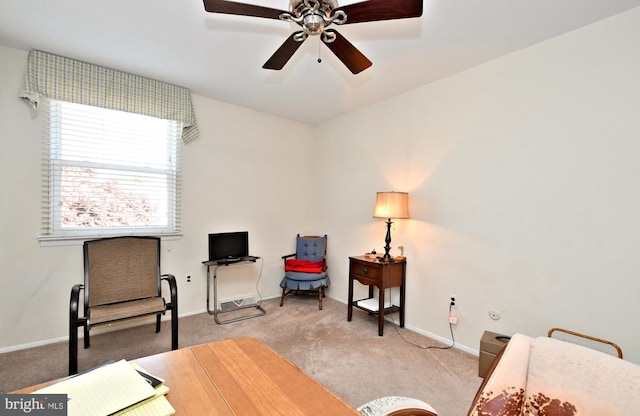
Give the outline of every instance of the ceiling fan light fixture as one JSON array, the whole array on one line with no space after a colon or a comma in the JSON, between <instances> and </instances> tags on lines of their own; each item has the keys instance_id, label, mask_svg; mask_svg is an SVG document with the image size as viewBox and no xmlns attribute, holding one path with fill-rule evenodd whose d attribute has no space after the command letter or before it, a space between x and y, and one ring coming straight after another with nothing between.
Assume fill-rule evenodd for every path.
<instances>
[{"instance_id":1,"label":"ceiling fan light fixture","mask_svg":"<svg viewBox=\"0 0 640 416\"><path fill-rule=\"evenodd\" d=\"M324 30L325 24L323 17L317 14L313 13L305 16L303 22L303 27L306 33L313 36L321 34Z\"/></svg>"}]
</instances>

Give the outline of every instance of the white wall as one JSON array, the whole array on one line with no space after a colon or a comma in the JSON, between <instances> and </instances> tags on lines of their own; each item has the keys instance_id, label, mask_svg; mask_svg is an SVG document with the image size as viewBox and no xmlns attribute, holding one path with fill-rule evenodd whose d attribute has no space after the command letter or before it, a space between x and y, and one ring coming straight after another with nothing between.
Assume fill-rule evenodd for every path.
<instances>
[{"instance_id":1,"label":"white wall","mask_svg":"<svg viewBox=\"0 0 640 416\"><path fill-rule=\"evenodd\" d=\"M183 148L183 239L164 243L163 269L179 276L181 312L192 313L204 310L204 267L199 264L206 256L206 233L245 229L250 230L252 251L266 258L261 289L263 296L278 296L281 271L280 256L288 252L298 231L329 234L330 296L346 302L348 257L384 247L385 223L371 218L376 190L410 191L411 219L395 222L392 246L405 245L408 262L407 327L444 339L448 337L447 310L449 292L458 296L460 320L454 332L460 347L474 351L484 330L544 335L550 327L560 326L619 342L629 360L640 363L638 280L640 261L636 253L640 237L639 153L640 63L640 9L634 10L524 50L314 128L199 97L193 97L202 137ZM68 295L71 285L83 279L80 247L39 247L39 174L40 124L31 120L28 108L16 98L26 60L26 52L0 47L0 190L1 330L0 349L66 337ZM488 309L497 308L504 316L498 322L488 319ZM189 287L183 283L187 273L195 277ZM228 172L240 168L240 176L232 179ZM227 188L229 180L239 187ZM290 198L292 192L306 197Z\"/></svg>"},{"instance_id":2,"label":"white wall","mask_svg":"<svg viewBox=\"0 0 640 416\"><path fill-rule=\"evenodd\" d=\"M180 315L204 312L206 293L205 267L200 263L208 258L207 233L249 230L251 252L264 258L259 289L263 297L279 296L282 271L281 256L294 250L296 233L314 233L312 210L313 174L313 127L200 97L193 96L194 105L201 134L199 138L182 147L183 169L182 240L163 241L162 271L175 274L178 280ZM0 351L67 337L69 295L72 285L83 281L82 246L41 247L37 239L40 229L40 162L41 124L39 119L33 119L29 107L17 98L28 53L0 46L0 160L0 285ZM260 274L260 264L221 269L219 276L219 295L222 299L255 293L255 283ZM192 275L193 283L186 285L186 275Z\"/></svg>"},{"instance_id":3,"label":"white wall","mask_svg":"<svg viewBox=\"0 0 640 416\"><path fill-rule=\"evenodd\" d=\"M628 359L640 364L640 254L640 158L640 8L632 11L526 49L325 124L318 129L318 168L324 181L320 186L323 204L318 208L318 227L337 237L331 241L332 297L346 301L348 256L382 249L385 231L383 221L371 218L376 191L409 191L411 220L398 220L392 233L392 246L405 245L408 264L407 326L446 339L450 338L447 318L449 293L457 294L460 319L455 329L456 341L468 348L477 350L483 330L545 336L548 329L558 326L619 342ZM487 311L493 307L503 314L499 321L490 320Z\"/></svg>"}]
</instances>

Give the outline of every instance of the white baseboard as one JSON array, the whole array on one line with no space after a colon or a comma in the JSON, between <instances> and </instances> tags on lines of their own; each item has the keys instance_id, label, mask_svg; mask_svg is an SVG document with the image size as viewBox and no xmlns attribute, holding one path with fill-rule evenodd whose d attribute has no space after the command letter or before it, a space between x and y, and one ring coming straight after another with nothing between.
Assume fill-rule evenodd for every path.
<instances>
[{"instance_id":1,"label":"white baseboard","mask_svg":"<svg viewBox=\"0 0 640 416\"><path fill-rule=\"evenodd\" d=\"M91 335L111 332L142 325L148 324L156 318L137 318L134 319L123 321L117 324L98 326L92 329ZM4 347L0 347L0 354L10 352L26 349L38 347L55 343L68 341L68 336L36 341L28 343ZM204 313L207 313L206 307L185 313L181 313L177 316L181 318ZM258 298L262 301L280 297L280 295ZM167 314L162 317L162 321L170 321L170 315ZM77 338L82 339L84 334L80 330Z\"/></svg>"},{"instance_id":2,"label":"white baseboard","mask_svg":"<svg viewBox=\"0 0 640 416\"><path fill-rule=\"evenodd\" d=\"M155 322L155 317L147 317L145 318L140 318L132 319L113 324L98 326L91 330L91 335L96 335L149 324ZM0 354L9 352L38 347L60 342L67 342L69 338L68 336L38 341L6 347L0 348ZM206 313L206 309L191 311L184 314L178 314L179 318L205 313ZM161 318L162 322L170 321L170 315L166 315ZM83 339L83 331L79 331L78 336L78 340Z\"/></svg>"},{"instance_id":3,"label":"white baseboard","mask_svg":"<svg viewBox=\"0 0 640 416\"><path fill-rule=\"evenodd\" d=\"M148 324L153 321L148 320L142 321L142 318L122 322L118 324L105 326L99 326L92 330L92 334L97 334L106 333L142 325ZM57 338L37 341L29 343L0 348L0 353L4 353L42 346L55 343L68 341L68 336ZM443 343L447 345L451 343L451 340L410 325L404 326L410 330ZM456 342L453 348L455 348L475 356L479 356L479 350L460 344ZM206 308L186 312L185 314L179 314L179 317L184 317L206 313ZM260 300L267 300L281 297L278 295L261 298ZM162 322L170 320L170 315L166 315L162 318ZM81 330L78 335L79 339L84 338ZM343 302L346 307L346 303L338 299L332 299L342 304Z\"/></svg>"},{"instance_id":4,"label":"white baseboard","mask_svg":"<svg viewBox=\"0 0 640 416\"><path fill-rule=\"evenodd\" d=\"M438 335L413 326L405 324L405 328L422 335L435 340L441 342L446 345L451 344L451 339L445 338ZM470 347L459 343L455 342L454 348L465 352L475 356L479 358L479 350ZM347 303L347 299L343 299L331 298L334 300L345 305L346 308ZM396 324L392 317L385 318L385 320L389 321Z\"/></svg>"},{"instance_id":5,"label":"white baseboard","mask_svg":"<svg viewBox=\"0 0 640 416\"><path fill-rule=\"evenodd\" d=\"M447 345L451 344L451 340L440 336L409 325L405 325L405 328L410 329L410 330L443 343L443 344ZM479 358L479 350L475 349L459 343L455 342L453 348L458 349L465 352L475 356Z\"/></svg>"},{"instance_id":6,"label":"white baseboard","mask_svg":"<svg viewBox=\"0 0 640 416\"><path fill-rule=\"evenodd\" d=\"M68 340L68 336L64 337L52 339L44 340L23 344L0 348L0 354L5 353L26 349L38 347L59 342L66 341Z\"/></svg>"}]
</instances>

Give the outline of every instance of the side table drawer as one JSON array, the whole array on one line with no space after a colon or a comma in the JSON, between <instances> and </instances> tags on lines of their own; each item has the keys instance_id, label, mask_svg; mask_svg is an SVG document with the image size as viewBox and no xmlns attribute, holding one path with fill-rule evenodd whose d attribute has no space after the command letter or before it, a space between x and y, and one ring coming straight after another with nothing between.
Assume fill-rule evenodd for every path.
<instances>
[{"instance_id":1,"label":"side table drawer","mask_svg":"<svg viewBox=\"0 0 640 416\"><path fill-rule=\"evenodd\" d=\"M351 275L361 283L367 285L377 285L381 282L382 272L382 268L377 266L377 265L365 262L361 262L356 260L351 260Z\"/></svg>"}]
</instances>

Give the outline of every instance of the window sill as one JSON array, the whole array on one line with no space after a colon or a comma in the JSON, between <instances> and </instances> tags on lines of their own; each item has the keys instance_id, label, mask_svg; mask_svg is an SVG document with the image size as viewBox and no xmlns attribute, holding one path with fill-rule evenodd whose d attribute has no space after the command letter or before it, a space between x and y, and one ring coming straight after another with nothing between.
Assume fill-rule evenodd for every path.
<instances>
[{"instance_id":1,"label":"window sill","mask_svg":"<svg viewBox=\"0 0 640 416\"><path fill-rule=\"evenodd\" d=\"M83 245L84 241L102 238L106 238L124 235L142 235L159 237L163 240L178 240L182 238L182 233L150 233L144 234L141 233L137 234L87 234L71 236L37 236L41 247L58 246L68 246Z\"/></svg>"}]
</instances>

